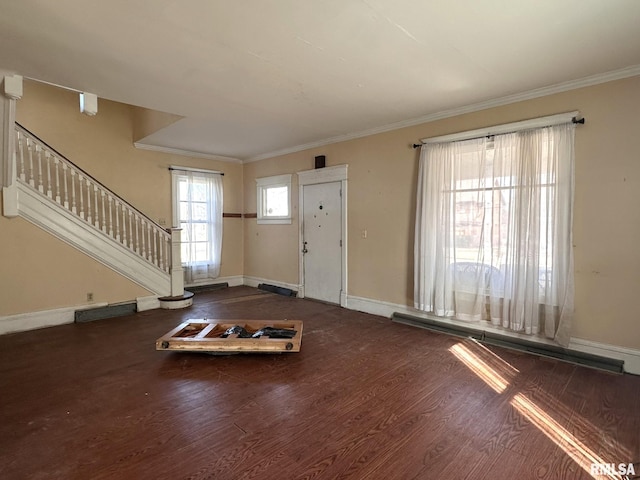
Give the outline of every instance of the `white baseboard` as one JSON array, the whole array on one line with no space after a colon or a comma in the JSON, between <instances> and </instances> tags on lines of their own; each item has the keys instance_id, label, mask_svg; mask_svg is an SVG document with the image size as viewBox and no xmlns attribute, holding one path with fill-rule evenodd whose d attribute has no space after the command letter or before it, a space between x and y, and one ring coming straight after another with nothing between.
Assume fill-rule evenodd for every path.
<instances>
[{"instance_id":1,"label":"white baseboard","mask_svg":"<svg viewBox=\"0 0 640 480\"><path fill-rule=\"evenodd\" d=\"M206 285L218 284L227 283L229 287L240 286L244 285L244 276L240 275L234 276L218 277L214 279L208 279L192 283L185 285L185 289L189 290L189 287L196 287Z\"/></svg>"},{"instance_id":2,"label":"white baseboard","mask_svg":"<svg viewBox=\"0 0 640 480\"><path fill-rule=\"evenodd\" d=\"M160 308L159 296L153 295L154 296L136 297L137 311L139 312L151 310Z\"/></svg>"},{"instance_id":3,"label":"white baseboard","mask_svg":"<svg viewBox=\"0 0 640 480\"><path fill-rule=\"evenodd\" d=\"M73 323L75 319L75 311L90 308L106 307L108 303L95 303L88 305L81 305L41 311L24 313L0 317L0 334L13 333L66 324Z\"/></svg>"},{"instance_id":4,"label":"white baseboard","mask_svg":"<svg viewBox=\"0 0 640 480\"><path fill-rule=\"evenodd\" d=\"M624 361L624 371L631 374L640 375L640 350L595 342L579 338L571 338L569 348L578 351Z\"/></svg>"},{"instance_id":5,"label":"white baseboard","mask_svg":"<svg viewBox=\"0 0 640 480\"><path fill-rule=\"evenodd\" d=\"M216 283L224 283L224 282L228 283L229 287L242 286L244 285L244 276L240 275L235 275L237 276L232 276L220 277L216 279Z\"/></svg>"},{"instance_id":6,"label":"white baseboard","mask_svg":"<svg viewBox=\"0 0 640 480\"><path fill-rule=\"evenodd\" d=\"M291 284L274 280L250 276L237 275L233 276L220 277L213 279L209 279L205 281L195 282L189 285L185 285L185 289L189 290L189 287L196 287L202 285L206 285L223 283L227 283L229 287L246 286L257 288L259 284L263 283L291 289L299 292L301 288L301 285Z\"/></svg>"},{"instance_id":7,"label":"white baseboard","mask_svg":"<svg viewBox=\"0 0 640 480\"><path fill-rule=\"evenodd\" d=\"M278 281L256 277L248 276L244 276L244 285L258 288L258 285L262 283L290 289L297 292L300 291L301 286L296 284L292 284Z\"/></svg>"},{"instance_id":8,"label":"white baseboard","mask_svg":"<svg viewBox=\"0 0 640 480\"><path fill-rule=\"evenodd\" d=\"M348 295L346 308L389 318L395 312L402 313L426 319L434 319L444 323L471 328L529 341L557 346L552 340L507 331L496 327L487 322L477 324L430 316L416 309L403 305L360 297ZM571 338L569 348L576 351L587 353L624 361L624 371L631 374L640 375L640 350L590 341L578 338Z\"/></svg>"}]
</instances>

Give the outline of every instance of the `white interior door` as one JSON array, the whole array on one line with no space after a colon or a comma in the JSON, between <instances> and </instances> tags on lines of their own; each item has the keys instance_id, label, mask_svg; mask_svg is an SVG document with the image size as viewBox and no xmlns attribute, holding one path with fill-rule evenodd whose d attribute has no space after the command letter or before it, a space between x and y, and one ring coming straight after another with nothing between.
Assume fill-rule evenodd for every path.
<instances>
[{"instance_id":1,"label":"white interior door","mask_svg":"<svg viewBox=\"0 0 640 480\"><path fill-rule=\"evenodd\" d=\"M333 182L303 186L303 242L304 284L305 297L324 301L339 304L342 285L342 215L341 182Z\"/></svg>"}]
</instances>

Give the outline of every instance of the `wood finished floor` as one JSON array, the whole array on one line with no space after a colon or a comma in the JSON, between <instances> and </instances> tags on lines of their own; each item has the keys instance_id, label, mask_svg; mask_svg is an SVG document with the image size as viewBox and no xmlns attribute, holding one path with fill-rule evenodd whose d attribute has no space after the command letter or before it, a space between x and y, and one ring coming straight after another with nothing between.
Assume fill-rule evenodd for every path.
<instances>
[{"instance_id":1,"label":"wood finished floor","mask_svg":"<svg viewBox=\"0 0 640 480\"><path fill-rule=\"evenodd\" d=\"M470 341L395 323L387 319L306 300L283 297L244 287L197 293L192 308L175 311L152 311L119 318L0 336L0 479L9 479L397 479L591 479L588 470L593 459L614 463L640 461L640 377L615 375L498 348L487 349ZM184 320L201 317L228 319L302 319L305 325L301 353L221 356L155 351L154 341Z\"/></svg>"}]
</instances>

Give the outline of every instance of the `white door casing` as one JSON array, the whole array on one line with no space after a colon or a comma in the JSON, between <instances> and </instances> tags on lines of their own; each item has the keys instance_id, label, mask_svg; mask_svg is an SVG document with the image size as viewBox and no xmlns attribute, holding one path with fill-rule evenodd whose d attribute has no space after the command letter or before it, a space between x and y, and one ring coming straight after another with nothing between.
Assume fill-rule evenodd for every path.
<instances>
[{"instance_id":1,"label":"white door casing","mask_svg":"<svg viewBox=\"0 0 640 480\"><path fill-rule=\"evenodd\" d=\"M299 223L299 271L300 279L299 296L319 299L346 306L347 292L347 164L307 171L298 172L299 188L299 209L301 221ZM307 256L303 253L305 249L304 241L307 241ZM312 228L307 228L312 218Z\"/></svg>"}]
</instances>

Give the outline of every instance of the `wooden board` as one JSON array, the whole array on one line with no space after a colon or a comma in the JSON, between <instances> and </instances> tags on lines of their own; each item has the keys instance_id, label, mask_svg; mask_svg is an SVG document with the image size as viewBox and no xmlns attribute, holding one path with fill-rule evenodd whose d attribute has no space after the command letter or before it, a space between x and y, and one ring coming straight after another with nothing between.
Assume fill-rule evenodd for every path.
<instances>
[{"instance_id":1,"label":"wooden board","mask_svg":"<svg viewBox=\"0 0 640 480\"><path fill-rule=\"evenodd\" d=\"M238 352L247 353L272 352L300 352L303 322L299 320L266 321L194 319L190 319L156 340L156 350L233 353ZM253 333L264 327L296 330L294 338L272 338L263 335L257 338L239 338L237 334L232 334L224 338L220 337L230 328L236 326L241 326L249 332Z\"/></svg>"}]
</instances>

